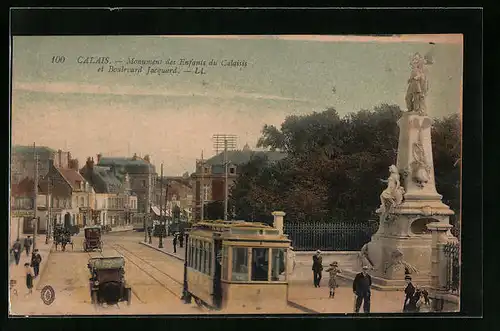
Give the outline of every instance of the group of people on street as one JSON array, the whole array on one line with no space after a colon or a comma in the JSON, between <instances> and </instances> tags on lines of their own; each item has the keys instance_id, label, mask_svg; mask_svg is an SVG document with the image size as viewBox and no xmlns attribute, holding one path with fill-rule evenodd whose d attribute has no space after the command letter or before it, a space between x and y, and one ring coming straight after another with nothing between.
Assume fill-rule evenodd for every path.
<instances>
[{"instance_id":1,"label":"group of people on street","mask_svg":"<svg viewBox=\"0 0 500 331\"><path fill-rule=\"evenodd\" d=\"M354 297L354 312L359 314L362 304L364 313L370 313L372 279L368 272L370 268L367 266L363 266L362 271L355 276L352 286ZM415 287L412 283L412 279L408 271L405 271L405 280L407 285L404 291L405 297L403 307L403 312L429 312L431 304L427 290ZM339 287L337 280L338 273L342 273L337 261L333 261L325 271L329 273L329 298L334 298L336 288ZM320 283L322 278L323 266L323 261L321 251L317 250L315 255L313 255L313 262L312 266L313 276L313 282L315 287L320 287Z\"/></svg>"},{"instance_id":2,"label":"group of people on street","mask_svg":"<svg viewBox=\"0 0 500 331\"><path fill-rule=\"evenodd\" d=\"M19 238L15 241L11 249L11 254L13 255L16 265L19 265L22 249L23 247L28 258L29 258L31 252L31 257L29 262L24 263L24 267L26 279L26 286L28 290L28 294L32 294L33 282L34 280L39 274L40 265L42 261L42 258L40 254L38 249L34 248L32 253L31 250L33 243L31 236L28 236L24 239L22 247Z\"/></svg>"}]
</instances>

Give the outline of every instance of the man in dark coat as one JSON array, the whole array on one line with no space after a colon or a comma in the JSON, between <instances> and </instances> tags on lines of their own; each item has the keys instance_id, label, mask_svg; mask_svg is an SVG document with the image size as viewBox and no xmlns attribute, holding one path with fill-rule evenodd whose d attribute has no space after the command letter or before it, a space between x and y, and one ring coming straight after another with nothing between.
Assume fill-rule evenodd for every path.
<instances>
[{"instance_id":1,"label":"man in dark coat","mask_svg":"<svg viewBox=\"0 0 500 331\"><path fill-rule=\"evenodd\" d=\"M412 279L410 275L406 273L405 279L405 283L406 281L407 285L404 292L405 292L405 298L403 308L403 312L416 312L417 309L416 304L418 300L419 299L415 300L415 297L416 289L412 283Z\"/></svg>"},{"instance_id":2,"label":"man in dark coat","mask_svg":"<svg viewBox=\"0 0 500 331\"><path fill-rule=\"evenodd\" d=\"M312 268L314 280L314 286L316 287L320 287L320 282L322 277L322 273L323 269L321 251L317 250L315 255L313 255L313 263Z\"/></svg>"},{"instance_id":3,"label":"man in dark coat","mask_svg":"<svg viewBox=\"0 0 500 331\"><path fill-rule=\"evenodd\" d=\"M183 248L184 238L184 234L182 231L179 235L179 247L182 248Z\"/></svg>"},{"instance_id":4,"label":"man in dark coat","mask_svg":"<svg viewBox=\"0 0 500 331\"><path fill-rule=\"evenodd\" d=\"M16 264L17 266L19 263L20 257L22 248L19 240L16 240L14 244L13 243L12 252L13 253Z\"/></svg>"},{"instance_id":5,"label":"man in dark coat","mask_svg":"<svg viewBox=\"0 0 500 331\"><path fill-rule=\"evenodd\" d=\"M32 268L33 266L34 276L36 279L37 275L38 277L40 264L42 260L41 256L38 251L38 249L35 249L33 252L31 262Z\"/></svg>"},{"instance_id":6,"label":"man in dark coat","mask_svg":"<svg viewBox=\"0 0 500 331\"><path fill-rule=\"evenodd\" d=\"M26 236L28 237L24 239L24 247L26 252L26 256L30 257L29 256L32 244L32 240L30 236Z\"/></svg>"},{"instance_id":7,"label":"man in dark coat","mask_svg":"<svg viewBox=\"0 0 500 331\"><path fill-rule=\"evenodd\" d=\"M355 276L353 283L353 290L355 297L355 313L359 313L362 302L363 304L363 309L364 313L370 313L370 306L371 288L372 282L371 277L368 273L368 267L363 265L363 271Z\"/></svg>"},{"instance_id":8,"label":"man in dark coat","mask_svg":"<svg viewBox=\"0 0 500 331\"><path fill-rule=\"evenodd\" d=\"M174 233L173 242L174 253L176 253L177 240L178 236L179 235L175 234Z\"/></svg>"}]
</instances>

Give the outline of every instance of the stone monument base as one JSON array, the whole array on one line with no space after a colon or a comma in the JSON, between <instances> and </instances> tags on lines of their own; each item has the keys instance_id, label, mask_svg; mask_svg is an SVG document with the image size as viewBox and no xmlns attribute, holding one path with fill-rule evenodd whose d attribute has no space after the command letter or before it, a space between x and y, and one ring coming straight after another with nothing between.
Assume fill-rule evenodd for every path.
<instances>
[{"instance_id":1,"label":"stone monument base","mask_svg":"<svg viewBox=\"0 0 500 331\"><path fill-rule=\"evenodd\" d=\"M396 279L387 279L376 276L369 272L372 278L372 288L376 290L385 291L403 291L406 286L406 283L403 278L402 280ZM339 274L338 277L352 282L359 271L354 270L350 269L342 269L342 274ZM426 287L430 286L430 276L426 275L424 277L416 276L411 281L418 286L422 286Z\"/></svg>"}]
</instances>

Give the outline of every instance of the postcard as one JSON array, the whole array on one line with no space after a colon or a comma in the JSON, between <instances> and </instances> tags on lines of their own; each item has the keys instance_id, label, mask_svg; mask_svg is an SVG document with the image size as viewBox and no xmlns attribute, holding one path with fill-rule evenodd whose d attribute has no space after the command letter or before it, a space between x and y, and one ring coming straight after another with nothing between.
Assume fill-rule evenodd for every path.
<instances>
[{"instance_id":1,"label":"postcard","mask_svg":"<svg viewBox=\"0 0 500 331\"><path fill-rule=\"evenodd\" d=\"M460 180L462 128L463 35L438 34L432 35L362 36L332 35L14 36L12 43L12 71L9 270L11 316L40 315L186 315L250 314L338 314L455 312L460 310Z\"/></svg>"}]
</instances>

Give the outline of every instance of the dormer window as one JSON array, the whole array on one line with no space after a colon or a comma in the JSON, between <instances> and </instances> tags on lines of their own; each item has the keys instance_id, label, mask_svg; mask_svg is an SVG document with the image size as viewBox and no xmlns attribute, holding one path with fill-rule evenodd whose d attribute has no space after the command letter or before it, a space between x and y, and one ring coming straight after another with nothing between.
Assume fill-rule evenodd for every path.
<instances>
[{"instance_id":1,"label":"dormer window","mask_svg":"<svg viewBox=\"0 0 500 331\"><path fill-rule=\"evenodd\" d=\"M235 174L236 168L233 166L231 166L229 170L230 174Z\"/></svg>"}]
</instances>

